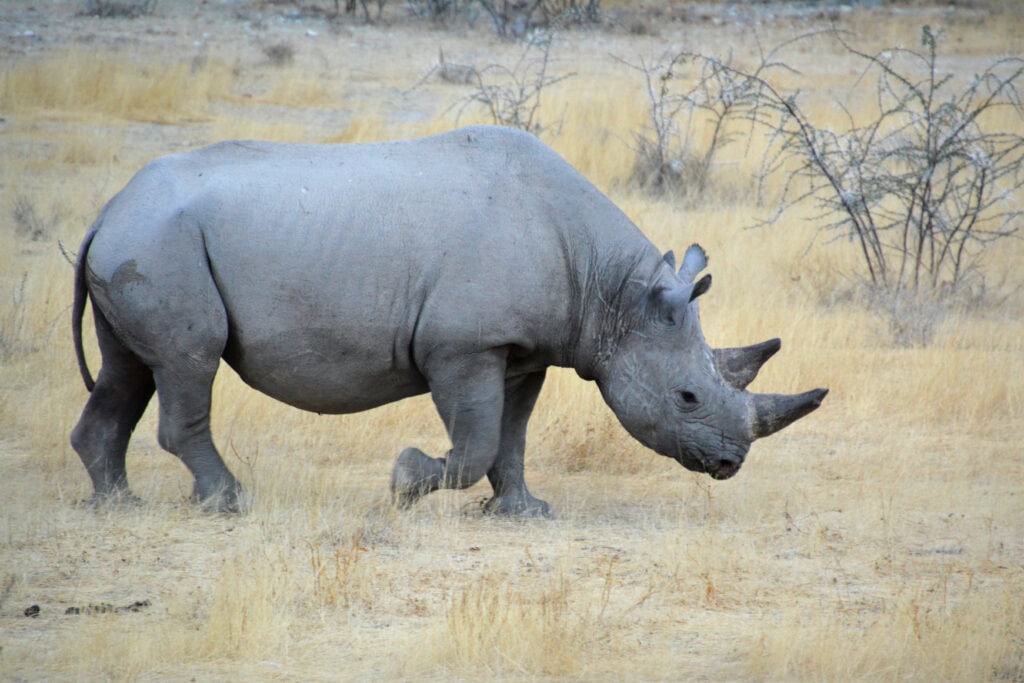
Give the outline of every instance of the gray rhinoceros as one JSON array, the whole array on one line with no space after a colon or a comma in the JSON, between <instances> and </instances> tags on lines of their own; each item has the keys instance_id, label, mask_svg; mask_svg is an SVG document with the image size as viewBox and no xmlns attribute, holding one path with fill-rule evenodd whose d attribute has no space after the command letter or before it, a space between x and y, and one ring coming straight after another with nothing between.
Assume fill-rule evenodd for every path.
<instances>
[{"instance_id":1,"label":"gray rhinoceros","mask_svg":"<svg viewBox=\"0 0 1024 683\"><path fill-rule=\"evenodd\" d=\"M211 388L222 357L251 387L302 410L336 414L360 411L429 391L451 439L452 449L441 459L409 447L398 456L390 482L395 502L405 506L436 489L469 487L487 474L494 492L485 509L498 514L549 515L549 505L531 495L523 479L526 426L549 366L572 367L583 379L594 380L621 423L640 442L691 469L723 480L737 473L753 440L773 433L818 407L828 390L818 389L794 396L748 394L744 389L779 344L777 339L747 348L711 350L703 339L695 299L710 287L710 275L694 281L707 262L699 246L690 247L677 274L672 253L662 255L616 206L565 161L531 135L494 127L471 127L421 139L373 144L305 145L234 141L159 159L144 167L104 208L79 249L73 312L74 343L89 399L70 439L93 481L93 501L129 496L124 459L129 438L155 389L159 397L159 444L182 460L195 477L195 495L205 506L237 510L243 490L215 449L210 430ZM87 295L92 298L102 368L94 384L84 359L81 325Z\"/></svg>"}]
</instances>

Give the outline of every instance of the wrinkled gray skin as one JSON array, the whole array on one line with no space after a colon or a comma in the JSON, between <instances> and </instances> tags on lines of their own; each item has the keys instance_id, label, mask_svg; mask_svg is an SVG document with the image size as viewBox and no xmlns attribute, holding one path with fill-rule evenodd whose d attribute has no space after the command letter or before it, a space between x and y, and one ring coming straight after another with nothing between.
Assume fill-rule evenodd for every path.
<instances>
[{"instance_id":1,"label":"wrinkled gray skin","mask_svg":"<svg viewBox=\"0 0 1024 683\"><path fill-rule=\"evenodd\" d=\"M702 335L694 299L710 286L710 277L692 282L706 262L700 247L691 247L678 274L671 253L663 256L613 204L560 157L529 134L478 126L418 140L361 145L294 145L232 141L151 162L105 207L80 249L73 317L76 352L90 397L70 439L94 482L94 501L134 499L128 488L124 458L130 435L155 390L159 397L159 444L182 460L195 477L195 497L210 508L235 511L243 504L243 488L225 466L210 435L211 388L222 357L250 386L289 405L320 413L350 413L430 391L453 444L445 457L433 458L413 447L400 453L390 482L395 501L406 506L434 489L468 487L487 475L495 493L485 508L494 513L547 516L550 507L527 491L523 471L526 426L549 365L570 367L594 382L627 430L644 444L692 469L722 480L736 473L754 439L777 430L820 405L825 389L793 397L751 395L741 390L778 346L777 339L749 349L710 350ZM81 321L87 295L92 299L103 365L94 384L83 359Z\"/></svg>"}]
</instances>

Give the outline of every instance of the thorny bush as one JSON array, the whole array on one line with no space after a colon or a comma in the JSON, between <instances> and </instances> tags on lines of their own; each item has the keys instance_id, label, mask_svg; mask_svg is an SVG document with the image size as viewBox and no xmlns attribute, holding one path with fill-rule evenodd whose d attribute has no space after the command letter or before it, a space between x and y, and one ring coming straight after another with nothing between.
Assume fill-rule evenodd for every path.
<instances>
[{"instance_id":1,"label":"thorny bush","mask_svg":"<svg viewBox=\"0 0 1024 683\"><path fill-rule=\"evenodd\" d=\"M551 48L554 37L550 34L536 36L526 44L515 64L511 68L494 63L479 69L468 69L466 78L463 82L472 84L475 89L466 97L453 106L461 113L467 106L475 105L484 110L493 124L522 130L538 136L553 126L543 123L540 115L543 91L548 88L576 74L570 73L553 76L549 75ZM438 69L443 79L450 68L443 60Z\"/></svg>"},{"instance_id":2,"label":"thorny bush","mask_svg":"<svg viewBox=\"0 0 1024 683\"><path fill-rule=\"evenodd\" d=\"M965 82L938 68L939 35L924 25L921 34L921 49L891 48L873 54L857 49L836 32L841 47L864 63L864 70L850 94L851 106L836 102L846 121L845 130L817 124L801 106L799 92L783 93L768 81L762 68L750 74L712 57L698 57L731 73L747 86L747 96L756 103L745 111L747 118L770 129L770 143L764 159L762 178L777 172L785 175L779 211L765 223L773 223L789 206L810 202L818 209L824 232L852 241L858 249L870 305L889 319L894 340L900 344L928 344L945 311L960 300L977 301L986 284L980 260L987 247L1017 234L1024 211L1017 195L1024 184L1024 134L995 129L998 114L1007 112L1020 123L1024 123L1020 86L1024 70L1024 58L1010 57L997 60ZM933 311L910 325L908 311ZM864 103L870 103L873 111L857 120ZM860 85L871 81L873 92L866 98Z\"/></svg>"},{"instance_id":3,"label":"thorny bush","mask_svg":"<svg viewBox=\"0 0 1024 683\"><path fill-rule=\"evenodd\" d=\"M743 134L734 124L755 122L763 96L762 79L771 72L793 70L776 58L779 52L794 42L803 40L813 34L804 34L779 44L767 52L761 51L757 67L749 75L732 67L732 56L723 60L688 51L666 54L652 65L641 59L639 65L620 60L625 65L643 74L648 105L648 123L642 131L634 134L635 163L631 175L632 181L655 196L668 195L691 200L699 199L707 192L718 153L737 139L751 140L750 130ZM701 129L708 133L702 136Z\"/></svg>"},{"instance_id":4,"label":"thorny bush","mask_svg":"<svg viewBox=\"0 0 1024 683\"><path fill-rule=\"evenodd\" d=\"M872 290L893 300L952 301L968 284L984 284L978 260L987 246L1018 233L1023 211L1016 195L1024 183L1024 135L992 129L993 115L1004 108L1024 122L1019 86L1024 69L1024 60L1015 57L997 60L965 83L939 71L937 61L939 36L926 25L921 32L922 51L893 48L874 54L860 51L839 37L842 46L865 63L864 78L874 73L874 112L861 124L847 106L839 104L848 122L845 132L815 125L799 105L797 95L783 96L763 79L768 104L777 116L772 122L776 143L771 171L796 158L796 169L790 172L783 194L783 205L812 200L821 211L826 230L854 241L861 255L865 279Z\"/></svg>"}]
</instances>

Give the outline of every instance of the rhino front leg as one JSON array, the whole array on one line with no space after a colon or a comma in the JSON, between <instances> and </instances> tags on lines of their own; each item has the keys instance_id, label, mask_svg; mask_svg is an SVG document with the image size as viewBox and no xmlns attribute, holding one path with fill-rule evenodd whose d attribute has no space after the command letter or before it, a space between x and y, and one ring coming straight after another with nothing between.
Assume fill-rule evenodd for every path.
<instances>
[{"instance_id":1,"label":"rhino front leg","mask_svg":"<svg viewBox=\"0 0 1024 683\"><path fill-rule=\"evenodd\" d=\"M509 379L506 383L501 439L497 459L487 474L495 494L484 506L485 511L495 514L537 517L553 517L550 507L545 501L535 498L526 487L524 476L524 460L527 425L545 378L545 371Z\"/></svg>"},{"instance_id":2,"label":"rhino front leg","mask_svg":"<svg viewBox=\"0 0 1024 683\"><path fill-rule=\"evenodd\" d=\"M442 488L457 489L466 488L478 482L491 468L496 458L501 437L506 353L502 349L433 362L427 374L433 400L452 442L452 448L444 458L432 458L416 448L407 448L400 455L394 467L391 480L391 489L394 502L400 507L408 507L427 494Z\"/></svg>"}]
</instances>

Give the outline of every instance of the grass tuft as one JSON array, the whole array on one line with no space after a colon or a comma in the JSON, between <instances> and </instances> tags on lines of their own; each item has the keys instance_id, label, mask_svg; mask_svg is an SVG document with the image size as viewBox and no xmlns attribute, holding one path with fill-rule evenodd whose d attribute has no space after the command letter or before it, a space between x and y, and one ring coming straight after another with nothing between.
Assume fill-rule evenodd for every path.
<instances>
[{"instance_id":1,"label":"grass tuft","mask_svg":"<svg viewBox=\"0 0 1024 683\"><path fill-rule=\"evenodd\" d=\"M517 676L573 676L583 672L589 642L597 637L587 617L578 613L572 602L569 580L562 578L538 592L535 587L528 592L517 590L498 576L491 575L473 583L452 597L442 618L410 661L408 674L438 671L458 676L482 674L487 677Z\"/></svg>"}]
</instances>

